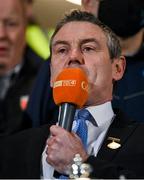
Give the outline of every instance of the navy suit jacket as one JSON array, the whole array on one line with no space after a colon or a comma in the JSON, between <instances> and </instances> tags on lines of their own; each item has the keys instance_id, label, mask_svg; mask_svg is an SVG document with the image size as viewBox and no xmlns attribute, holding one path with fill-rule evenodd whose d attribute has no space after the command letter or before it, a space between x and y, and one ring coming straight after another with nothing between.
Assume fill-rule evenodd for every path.
<instances>
[{"instance_id":1,"label":"navy suit jacket","mask_svg":"<svg viewBox=\"0 0 144 180\"><path fill-rule=\"evenodd\" d=\"M125 112L129 117L134 119L135 120L140 122L144 122L144 115L143 111L144 103L144 43L140 50L134 56L126 57L126 70L124 75L122 79L117 82L116 87L113 98L113 107L119 108Z\"/></svg>"}]
</instances>

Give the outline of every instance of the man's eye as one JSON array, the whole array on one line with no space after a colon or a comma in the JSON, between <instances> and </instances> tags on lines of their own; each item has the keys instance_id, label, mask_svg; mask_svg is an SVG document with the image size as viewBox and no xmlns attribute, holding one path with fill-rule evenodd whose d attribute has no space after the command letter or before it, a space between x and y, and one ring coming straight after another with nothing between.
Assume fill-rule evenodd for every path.
<instances>
[{"instance_id":1,"label":"man's eye","mask_svg":"<svg viewBox=\"0 0 144 180\"><path fill-rule=\"evenodd\" d=\"M17 26L19 24L15 22L9 22L8 25L11 26Z\"/></svg>"},{"instance_id":2,"label":"man's eye","mask_svg":"<svg viewBox=\"0 0 144 180\"><path fill-rule=\"evenodd\" d=\"M84 52L87 52L92 51L95 49L91 47L85 47L81 50Z\"/></svg>"},{"instance_id":3,"label":"man's eye","mask_svg":"<svg viewBox=\"0 0 144 180\"><path fill-rule=\"evenodd\" d=\"M66 49L64 48L62 48L58 50L59 51L57 52L62 54L66 52Z\"/></svg>"},{"instance_id":4,"label":"man's eye","mask_svg":"<svg viewBox=\"0 0 144 180\"><path fill-rule=\"evenodd\" d=\"M19 24L19 22L11 20L8 21L7 22L6 20L5 25L13 27L14 26L18 26Z\"/></svg>"}]
</instances>

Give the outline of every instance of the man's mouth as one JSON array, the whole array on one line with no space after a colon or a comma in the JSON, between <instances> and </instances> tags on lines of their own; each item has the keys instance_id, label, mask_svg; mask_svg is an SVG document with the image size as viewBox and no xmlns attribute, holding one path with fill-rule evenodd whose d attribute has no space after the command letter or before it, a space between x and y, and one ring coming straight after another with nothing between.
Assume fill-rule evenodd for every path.
<instances>
[{"instance_id":1,"label":"man's mouth","mask_svg":"<svg viewBox=\"0 0 144 180\"><path fill-rule=\"evenodd\" d=\"M5 56L7 54L8 50L8 49L4 47L0 47L0 56Z\"/></svg>"}]
</instances>

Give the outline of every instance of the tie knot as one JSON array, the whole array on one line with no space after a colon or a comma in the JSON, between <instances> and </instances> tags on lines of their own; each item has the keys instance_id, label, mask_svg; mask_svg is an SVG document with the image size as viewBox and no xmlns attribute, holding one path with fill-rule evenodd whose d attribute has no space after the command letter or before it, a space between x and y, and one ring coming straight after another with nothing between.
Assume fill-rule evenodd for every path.
<instances>
[{"instance_id":1,"label":"tie knot","mask_svg":"<svg viewBox=\"0 0 144 180\"><path fill-rule=\"evenodd\" d=\"M77 115L78 119L89 120L91 116L91 115L87 109L83 109L79 111Z\"/></svg>"},{"instance_id":2,"label":"tie knot","mask_svg":"<svg viewBox=\"0 0 144 180\"><path fill-rule=\"evenodd\" d=\"M75 118L77 122L78 118L80 120L86 121L87 120L93 124L95 126L97 126L97 124L95 120L91 114L87 109L81 109L83 110L79 110L76 117Z\"/></svg>"}]
</instances>

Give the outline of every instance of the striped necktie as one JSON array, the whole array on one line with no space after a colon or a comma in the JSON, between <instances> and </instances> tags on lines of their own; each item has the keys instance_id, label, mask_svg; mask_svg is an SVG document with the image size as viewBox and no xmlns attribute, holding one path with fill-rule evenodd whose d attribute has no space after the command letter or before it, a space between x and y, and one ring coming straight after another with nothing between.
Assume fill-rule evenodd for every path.
<instances>
[{"instance_id":1,"label":"striped necktie","mask_svg":"<svg viewBox=\"0 0 144 180\"><path fill-rule=\"evenodd\" d=\"M87 109L83 109L79 111L78 111L77 115L75 117L76 125L74 129L74 132L80 137L83 144L86 150L87 148L87 142L88 130L86 122L86 120L90 120L91 116L91 115Z\"/></svg>"}]
</instances>

